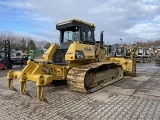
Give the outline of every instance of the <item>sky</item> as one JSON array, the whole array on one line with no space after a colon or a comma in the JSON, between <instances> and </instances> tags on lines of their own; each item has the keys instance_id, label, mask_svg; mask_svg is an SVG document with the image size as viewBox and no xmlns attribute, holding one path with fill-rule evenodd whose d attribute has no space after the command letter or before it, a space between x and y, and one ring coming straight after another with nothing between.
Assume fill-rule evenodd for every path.
<instances>
[{"instance_id":1,"label":"sky","mask_svg":"<svg viewBox=\"0 0 160 120\"><path fill-rule=\"evenodd\" d=\"M96 40L99 40L100 36L100 33L103 29L104 33L104 40L106 44L123 43L132 44L136 41L144 41L155 40L160 39L160 0L0 0L0 33L8 33L22 36L26 36L33 37L39 40L46 40L50 41L54 43L59 41L59 31L57 31L55 27L57 22L59 22L70 19L74 18L93 23L96 26L95 35Z\"/></svg>"}]
</instances>

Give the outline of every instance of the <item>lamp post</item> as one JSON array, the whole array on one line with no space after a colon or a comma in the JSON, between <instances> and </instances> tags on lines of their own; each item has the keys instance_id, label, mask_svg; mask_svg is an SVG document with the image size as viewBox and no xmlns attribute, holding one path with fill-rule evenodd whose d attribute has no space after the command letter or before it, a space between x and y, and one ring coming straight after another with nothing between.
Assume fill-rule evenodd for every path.
<instances>
[{"instance_id":1,"label":"lamp post","mask_svg":"<svg viewBox=\"0 0 160 120\"><path fill-rule=\"evenodd\" d=\"M121 45L122 47L122 39L120 37Z\"/></svg>"}]
</instances>

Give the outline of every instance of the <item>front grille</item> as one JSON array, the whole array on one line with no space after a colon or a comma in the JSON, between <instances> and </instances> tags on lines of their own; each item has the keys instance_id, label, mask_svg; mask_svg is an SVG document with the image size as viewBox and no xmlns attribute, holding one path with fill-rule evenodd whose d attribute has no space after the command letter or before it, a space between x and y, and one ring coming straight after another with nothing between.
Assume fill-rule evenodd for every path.
<instances>
[{"instance_id":1,"label":"front grille","mask_svg":"<svg viewBox=\"0 0 160 120\"><path fill-rule=\"evenodd\" d=\"M67 51L67 49L57 49L53 57L53 62L52 60L53 64L60 65L67 65L67 62L65 60L65 55Z\"/></svg>"}]
</instances>

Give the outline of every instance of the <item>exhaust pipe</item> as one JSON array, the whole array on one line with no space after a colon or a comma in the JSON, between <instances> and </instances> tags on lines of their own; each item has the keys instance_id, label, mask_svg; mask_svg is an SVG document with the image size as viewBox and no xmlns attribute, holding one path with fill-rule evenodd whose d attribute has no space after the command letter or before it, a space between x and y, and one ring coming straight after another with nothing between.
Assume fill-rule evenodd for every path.
<instances>
[{"instance_id":1,"label":"exhaust pipe","mask_svg":"<svg viewBox=\"0 0 160 120\"><path fill-rule=\"evenodd\" d=\"M101 31L100 38L100 46L103 50L103 42L104 44L103 37L103 32L105 31Z\"/></svg>"}]
</instances>

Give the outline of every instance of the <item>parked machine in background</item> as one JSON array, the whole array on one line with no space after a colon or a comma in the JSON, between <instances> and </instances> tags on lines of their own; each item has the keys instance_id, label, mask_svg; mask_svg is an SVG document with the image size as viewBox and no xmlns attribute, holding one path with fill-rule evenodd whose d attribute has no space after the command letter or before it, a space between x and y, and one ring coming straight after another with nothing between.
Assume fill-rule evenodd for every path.
<instances>
[{"instance_id":1,"label":"parked machine in background","mask_svg":"<svg viewBox=\"0 0 160 120\"><path fill-rule=\"evenodd\" d=\"M156 50L155 54L156 52L155 59L155 63L156 65L160 65L160 46L158 46L157 45Z\"/></svg>"},{"instance_id":2,"label":"parked machine in background","mask_svg":"<svg viewBox=\"0 0 160 120\"><path fill-rule=\"evenodd\" d=\"M150 62L154 60L153 55L152 57L151 50L149 48L139 47L141 48L137 48L135 59L136 59L136 62L141 62L145 63L146 62Z\"/></svg>"},{"instance_id":3,"label":"parked machine in background","mask_svg":"<svg viewBox=\"0 0 160 120\"><path fill-rule=\"evenodd\" d=\"M3 48L4 49L0 50L0 69L11 69L12 68L12 64L10 56L10 41L6 40L3 40Z\"/></svg>"},{"instance_id":4,"label":"parked machine in background","mask_svg":"<svg viewBox=\"0 0 160 120\"><path fill-rule=\"evenodd\" d=\"M26 65L27 63L28 58L26 54L25 54L21 51L20 50L16 51L17 50L12 50L11 53L11 61L13 65Z\"/></svg>"},{"instance_id":5,"label":"parked machine in background","mask_svg":"<svg viewBox=\"0 0 160 120\"><path fill-rule=\"evenodd\" d=\"M156 65L160 65L160 51L158 51L156 56L155 57L155 63Z\"/></svg>"},{"instance_id":6,"label":"parked machine in background","mask_svg":"<svg viewBox=\"0 0 160 120\"><path fill-rule=\"evenodd\" d=\"M22 51L11 50L10 47L10 41L8 40L3 40L3 47L1 51L0 49L0 69L11 69L13 65L26 65L27 63L28 58L26 54L25 56L22 52Z\"/></svg>"},{"instance_id":7,"label":"parked machine in background","mask_svg":"<svg viewBox=\"0 0 160 120\"><path fill-rule=\"evenodd\" d=\"M104 46L106 53L107 56L112 57L131 57L131 55L134 55L135 56L136 47L133 43L133 45L121 45L116 44L112 45L106 45Z\"/></svg>"},{"instance_id":8,"label":"parked machine in background","mask_svg":"<svg viewBox=\"0 0 160 120\"><path fill-rule=\"evenodd\" d=\"M60 31L60 44L52 44L49 48L43 55L42 57L46 62L38 62L30 60L27 61L27 65L25 67L22 71L14 71L10 70L7 75L9 87L10 90L15 90L12 84L13 83L13 79L18 78L20 83L20 92L25 95L28 94L25 89L27 81L32 81L36 82L37 92L37 98L42 101L45 100L43 94L43 90L44 86L48 85L54 81L67 81L67 84L70 89L76 91L84 92L88 93L93 92L110 84L117 81L122 79L124 72L132 72L133 66L132 61L119 58L110 59L108 56L107 58L104 50L103 41L103 31L101 34L100 41L95 41L95 34L94 36L95 27L93 23L86 22L76 19L72 19L67 21L61 22L56 24L56 29ZM127 69L123 70L121 63L125 63L125 68L127 65Z\"/></svg>"},{"instance_id":9,"label":"parked machine in background","mask_svg":"<svg viewBox=\"0 0 160 120\"><path fill-rule=\"evenodd\" d=\"M147 61L151 62L155 60L155 54L153 46L151 47L146 50L146 54L144 55L147 55Z\"/></svg>"}]
</instances>

